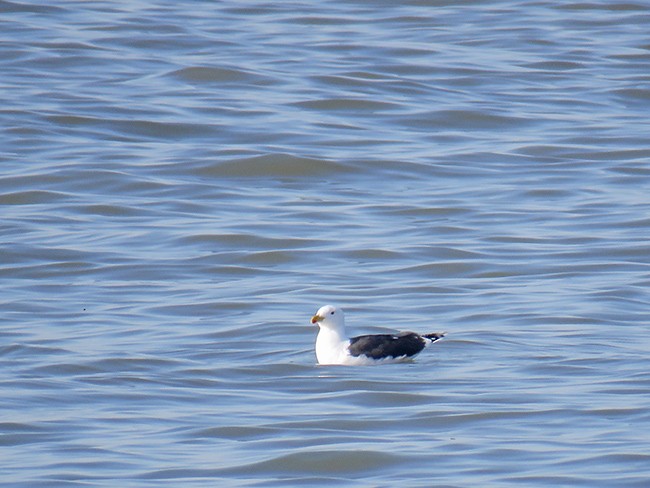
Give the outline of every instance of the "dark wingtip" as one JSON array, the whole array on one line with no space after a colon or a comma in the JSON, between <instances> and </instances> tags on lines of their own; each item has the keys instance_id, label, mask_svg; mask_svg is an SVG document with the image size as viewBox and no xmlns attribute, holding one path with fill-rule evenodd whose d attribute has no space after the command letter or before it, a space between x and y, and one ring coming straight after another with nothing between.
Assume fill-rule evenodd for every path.
<instances>
[{"instance_id":1,"label":"dark wingtip","mask_svg":"<svg viewBox=\"0 0 650 488\"><path fill-rule=\"evenodd\" d=\"M444 333L435 333L425 334L421 336L423 337L430 340L430 341L434 342L442 338L447 334L443 332Z\"/></svg>"}]
</instances>

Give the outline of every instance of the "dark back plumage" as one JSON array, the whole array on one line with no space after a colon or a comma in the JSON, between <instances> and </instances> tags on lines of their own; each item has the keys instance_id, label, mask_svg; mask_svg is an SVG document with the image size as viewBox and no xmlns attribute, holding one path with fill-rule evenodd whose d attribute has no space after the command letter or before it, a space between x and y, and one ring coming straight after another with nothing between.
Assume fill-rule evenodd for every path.
<instances>
[{"instance_id":1,"label":"dark back plumage","mask_svg":"<svg viewBox=\"0 0 650 488\"><path fill-rule=\"evenodd\" d=\"M364 355L373 359L380 359L388 357L396 358L404 356L409 357L414 356L420 352L425 347L426 341L419 334L407 332L395 335L388 334L370 335L364 335L351 338L349 349L351 355L356 357Z\"/></svg>"}]
</instances>

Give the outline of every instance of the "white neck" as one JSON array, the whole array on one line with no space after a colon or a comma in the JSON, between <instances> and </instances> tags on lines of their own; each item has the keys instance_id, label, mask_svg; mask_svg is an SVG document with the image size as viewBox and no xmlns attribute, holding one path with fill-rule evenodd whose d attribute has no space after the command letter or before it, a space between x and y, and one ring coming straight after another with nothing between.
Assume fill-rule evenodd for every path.
<instances>
[{"instance_id":1,"label":"white neck","mask_svg":"<svg viewBox=\"0 0 650 488\"><path fill-rule=\"evenodd\" d=\"M332 328L321 325L316 341L316 354L319 364L340 364L343 360L347 353L346 345L348 341L343 335L343 331L338 328Z\"/></svg>"}]
</instances>

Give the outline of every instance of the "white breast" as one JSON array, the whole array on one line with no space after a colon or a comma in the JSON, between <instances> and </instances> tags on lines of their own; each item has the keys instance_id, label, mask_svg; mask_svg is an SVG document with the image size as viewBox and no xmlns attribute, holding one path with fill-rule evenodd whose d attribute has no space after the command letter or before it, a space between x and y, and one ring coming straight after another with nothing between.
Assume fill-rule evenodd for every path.
<instances>
[{"instance_id":1,"label":"white breast","mask_svg":"<svg viewBox=\"0 0 650 488\"><path fill-rule=\"evenodd\" d=\"M346 339L342 339L340 335L333 331L323 328L322 327L317 337L315 349L316 349L316 354L319 364L345 364L346 358L350 357L347 348L350 342Z\"/></svg>"}]
</instances>

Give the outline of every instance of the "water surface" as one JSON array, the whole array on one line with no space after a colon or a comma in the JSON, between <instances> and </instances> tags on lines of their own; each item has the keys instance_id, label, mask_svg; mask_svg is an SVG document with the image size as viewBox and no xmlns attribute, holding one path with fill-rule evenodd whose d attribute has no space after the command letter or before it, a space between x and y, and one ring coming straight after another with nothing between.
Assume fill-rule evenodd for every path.
<instances>
[{"instance_id":1,"label":"water surface","mask_svg":"<svg viewBox=\"0 0 650 488\"><path fill-rule=\"evenodd\" d=\"M642 2L374 2L60 2L47 6L34 2L0 2L2 162L0 173L0 266L2 321L0 350L2 479L6 486L316 486L646 486L650 477L648 338L649 230L650 9ZM325 302L345 307L351 335L399 330L446 331L449 335L410 364L364 368L316 367L310 316Z\"/></svg>"}]
</instances>

